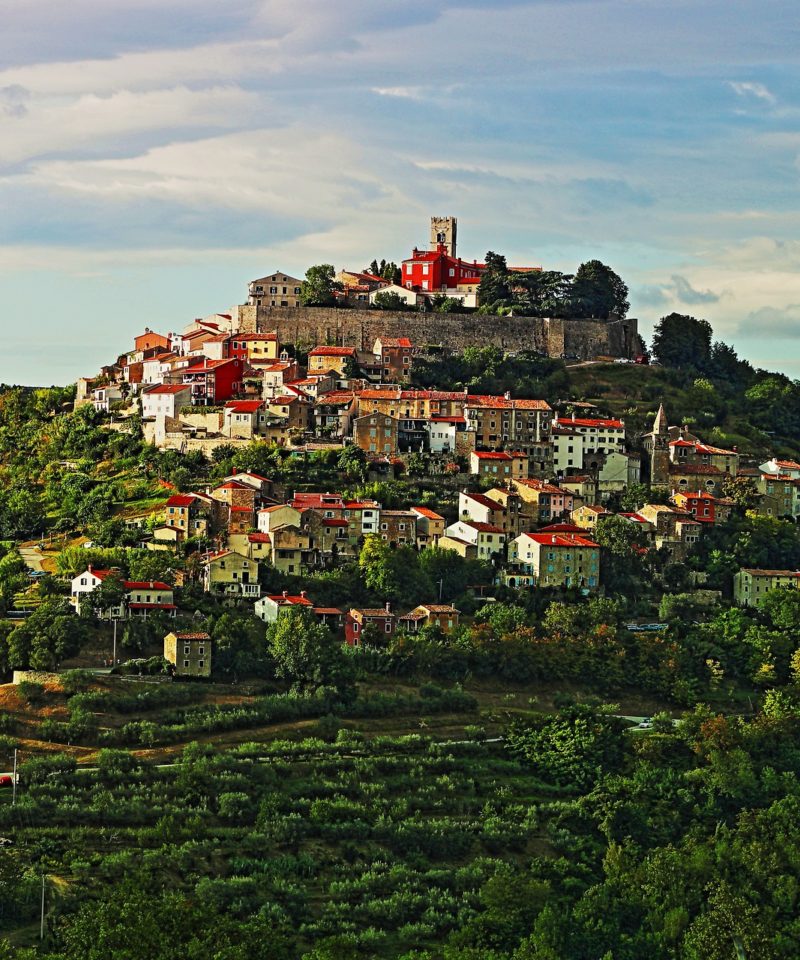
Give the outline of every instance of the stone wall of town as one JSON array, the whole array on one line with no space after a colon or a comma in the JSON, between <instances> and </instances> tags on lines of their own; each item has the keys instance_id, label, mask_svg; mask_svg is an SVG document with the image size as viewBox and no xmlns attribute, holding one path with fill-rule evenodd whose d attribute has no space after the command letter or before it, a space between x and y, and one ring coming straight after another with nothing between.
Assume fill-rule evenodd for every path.
<instances>
[{"instance_id":1,"label":"stone wall of town","mask_svg":"<svg viewBox=\"0 0 800 960\"><path fill-rule=\"evenodd\" d=\"M492 344L507 351L534 350L553 357L572 354L586 360L597 356L632 357L639 351L637 319L633 318L610 321L578 320L526 317L499 317L475 314L449 314L329 308L259 308L255 325L259 332L277 331L281 343L294 343L306 348L316 345L352 345L363 350L371 350L376 336L409 337L415 346L440 345L459 352L468 346Z\"/></svg>"}]
</instances>

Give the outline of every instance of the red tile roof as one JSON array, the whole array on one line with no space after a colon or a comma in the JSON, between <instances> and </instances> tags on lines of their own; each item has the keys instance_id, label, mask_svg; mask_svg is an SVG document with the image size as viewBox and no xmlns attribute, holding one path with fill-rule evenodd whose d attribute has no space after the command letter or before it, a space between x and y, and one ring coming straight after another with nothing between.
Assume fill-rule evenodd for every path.
<instances>
[{"instance_id":1,"label":"red tile roof","mask_svg":"<svg viewBox=\"0 0 800 960\"><path fill-rule=\"evenodd\" d=\"M356 347L321 346L317 346L310 351L308 356L346 357L356 355Z\"/></svg>"},{"instance_id":2,"label":"red tile roof","mask_svg":"<svg viewBox=\"0 0 800 960\"><path fill-rule=\"evenodd\" d=\"M467 498L480 505L493 510L502 510L503 508L502 504L494 500L483 494L477 493L466 494Z\"/></svg>"},{"instance_id":3,"label":"red tile roof","mask_svg":"<svg viewBox=\"0 0 800 960\"><path fill-rule=\"evenodd\" d=\"M145 389L145 394L176 394L180 392L190 390L189 384L159 384Z\"/></svg>"},{"instance_id":4,"label":"red tile roof","mask_svg":"<svg viewBox=\"0 0 800 960\"><path fill-rule=\"evenodd\" d=\"M237 413L255 413L264 406L264 401L260 400L233 400L226 403L225 407Z\"/></svg>"},{"instance_id":5,"label":"red tile roof","mask_svg":"<svg viewBox=\"0 0 800 960\"><path fill-rule=\"evenodd\" d=\"M471 395L465 398L465 406L473 408L512 409L550 411L551 407L546 401L535 399L515 399L502 396L486 395Z\"/></svg>"},{"instance_id":6,"label":"red tile roof","mask_svg":"<svg viewBox=\"0 0 800 960\"><path fill-rule=\"evenodd\" d=\"M599 549L599 545L586 537L571 533L524 533L522 535L542 545L562 547L576 547L595 548Z\"/></svg>"},{"instance_id":7,"label":"red tile roof","mask_svg":"<svg viewBox=\"0 0 800 960\"><path fill-rule=\"evenodd\" d=\"M178 494L170 497L166 502L166 506L171 507L190 507L195 501L195 496L192 494Z\"/></svg>"},{"instance_id":8,"label":"red tile roof","mask_svg":"<svg viewBox=\"0 0 800 960\"><path fill-rule=\"evenodd\" d=\"M433 520L443 520L443 517L427 507L417 506L411 507L412 512L416 512L421 516Z\"/></svg>"},{"instance_id":9,"label":"red tile roof","mask_svg":"<svg viewBox=\"0 0 800 960\"><path fill-rule=\"evenodd\" d=\"M466 520L461 521L464 525L481 532L503 534L504 532L501 528L486 522Z\"/></svg>"}]
</instances>

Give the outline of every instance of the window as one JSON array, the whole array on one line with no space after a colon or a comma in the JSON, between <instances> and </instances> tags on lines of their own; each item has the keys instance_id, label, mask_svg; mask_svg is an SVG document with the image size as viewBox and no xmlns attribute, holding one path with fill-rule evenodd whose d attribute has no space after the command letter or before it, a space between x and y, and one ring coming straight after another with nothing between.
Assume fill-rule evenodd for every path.
<instances>
[{"instance_id":1,"label":"window","mask_svg":"<svg viewBox=\"0 0 800 960\"><path fill-rule=\"evenodd\" d=\"M190 664L189 660L184 660L183 664L184 668L188 669L190 665Z\"/></svg>"},{"instance_id":2,"label":"window","mask_svg":"<svg viewBox=\"0 0 800 960\"><path fill-rule=\"evenodd\" d=\"M184 646L184 655L189 657L190 653L190 648L187 644L187 646Z\"/></svg>"},{"instance_id":3,"label":"window","mask_svg":"<svg viewBox=\"0 0 800 960\"><path fill-rule=\"evenodd\" d=\"M204 660L199 660L198 664L198 668L200 669L204 669Z\"/></svg>"},{"instance_id":4,"label":"window","mask_svg":"<svg viewBox=\"0 0 800 960\"><path fill-rule=\"evenodd\" d=\"M354 633L357 633L359 630L359 626L360 626L358 622L353 622L352 627Z\"/></svg>"},{"instance_id":5,"label":"window","mask_svg":"<svg viewBox=\"0 0 800 960\"><path fill-rule=\"evenodd\" d=\"M204 655L204 646L200 646L198 649L198 655L201 657L205 656Z\"/></svg>"},{"instance_id":6,"label":"window","mask_svg":"<svg viewBox=\"0 0 800 960\"><path fill-rule=\"evenodd\" d=\"M386 622L385 620L385 632L390 634L391 630L391 622L387 620Z\"/></svg>"}]
</instances>

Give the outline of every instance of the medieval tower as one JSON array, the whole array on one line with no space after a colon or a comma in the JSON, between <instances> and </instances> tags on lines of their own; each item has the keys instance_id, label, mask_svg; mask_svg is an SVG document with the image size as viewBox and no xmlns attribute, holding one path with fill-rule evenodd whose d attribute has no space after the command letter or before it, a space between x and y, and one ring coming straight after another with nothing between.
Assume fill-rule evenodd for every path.
<instances>
[{"instance_id":1,"label":"medieval tower","mask_svg":"<svg viewBox=\"0 0 800 960\"><path fill-rule=\"evenodd\" d=\"M430 249L435 252L440 244L444 245L449 256L455 258L457 247L457 218L453 217L431 217L430 238Z\"/></svg>"},{"instance_id":2,"label":"medieval tower","mask_svg":"<svg viewBox=\"0 0 800 960\"><path fill-rule=\"evenodd\" d=\"M669 487L670 469L670 437L667 417L662 403L660 405L653 424L651 456L650 461L650 481L652 486L663 487Z\"/></svg>"}]
</instances>

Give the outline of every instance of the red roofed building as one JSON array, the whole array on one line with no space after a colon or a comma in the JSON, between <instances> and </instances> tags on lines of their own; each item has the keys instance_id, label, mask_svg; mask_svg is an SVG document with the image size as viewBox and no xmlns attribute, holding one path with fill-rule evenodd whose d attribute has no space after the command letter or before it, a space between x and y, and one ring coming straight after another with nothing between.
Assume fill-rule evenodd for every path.
<instances>
[{"instance_id":1,"label":"red roofed building","mask_svg":"<svg viewBox=\"0 0 800 960\"><path fill-rule=\"evenodd\" d=\"M396 627L396 618L387 602L385 608L372 608L350 609L345 618L345 640L348 645L357 647L362 645L363 632L368 625L380 636L382 642L387 642L394 634Z\"/></svg>"},{"instance_id":2,"label":"red roofed building","mask_svg":"<svg viewBox=\"0 0 800 960\"><path fill-rule=\"evenodd\" d=\"M175 418L183 407L192 405L192 391L188 385L180 384L159 384L145 389L142 394L142 415L144 419L152 419L158 417L164 417Z\"/></svg>"},{"instance_id":3,"label":"red roofed building","mask_svg":"<svg viewBox=\"0 0 800 960\"><path fill-rule=\"evenodd\" d=\"M530 585L540 587L576 587L586 591L595 591L600 585L600 546L588 537L572 533L541 533L523 533L509 543L509 573L506 581L513 586Z\"/></svg>"},{"instance_id":4,"label":"red roofed building","mask_svg":"<svg viewBox=\"0 0 800 960\"><path fill-rule=\"evenodd\" d=\"M350 365L357 363L357 352L355 347L333 346L316 346L308 353L308 370L309 374L334 371L341 377L345 377Z\"/></svg>"},{"instance_id":5,"label":"red roofed building","mask_svg":"<svg viewBox=\"0 0 800 960\"><path fill-rule=\"evenodd\" d=\"M124 595L119 604L102 610L96 609L94 613L104 619L124 619L134 615L144 617L156 612L174 616L177 609L174 602L173 589L170 585L161 581L140 581L120 580L121 586L124 591ZM104 569L95 570L90 565L86 571L73 578L71 585L71 603L79 615L85 598L96 590L106 580L114 575L115 571Z\"/></svg>"},{"instance_id":6,"label":"red roofed building","mask_svg":"<svg viewBox=\"0 0 800 960\"><path fill-rule=\"evenodd\" d=\"M514 479L527 478L528 474L529 463L527 454L519 451L510 452L502 451L488 451L480 450L471 452L470 457L470 473L477 476L483 480L494 482Z\"/></svg>"},{"instance_id":7,"label":"red roofed building","mask_svg":"<svg viewBox=\"0 0 800 960\"><path fill-rule=\"evenodd\" d=\"M181 383L191 387L192 405L205 406L220 405L241 393L244 370L244 362L239 358L212 360L202 357L192 359L188 365L173 370L170 376L171 380L177 379Z\"/></svg>"}]
</instances>

